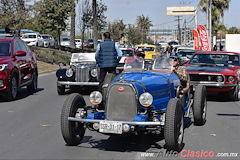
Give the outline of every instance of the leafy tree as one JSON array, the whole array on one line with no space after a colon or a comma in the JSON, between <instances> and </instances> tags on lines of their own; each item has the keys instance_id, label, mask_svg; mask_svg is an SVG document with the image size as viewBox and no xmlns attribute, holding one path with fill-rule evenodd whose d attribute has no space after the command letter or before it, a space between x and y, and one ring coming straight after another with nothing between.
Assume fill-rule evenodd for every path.
<instances>
[{"instance_id":1,"label":"leafy tree","mask_svg":"<svg viewBox=\"0 0 240 160\"><path fill-rule=\"evenodd\" d=\"M240 29L239 29L236 27L231 27L230 29L229 27L228 34L240 34Z\"/></svg>"},{"instance_id":2,"label":"leafy tree","mask_svg":"<svg viewBox=\"0 0 240 160\"><path fill-rule=\"evenodd\" d=\"M110 22L108 25L108 30L111 34L111 38L115 41L120 41L121 38L124 37L126 25L124 24L122 19L120 20L116 20L111 24Z\"/></svg>"},{"instance_id":3,"label":"leafy tree","mask_svg":"<svg viewBox=\"0 0 240 160\"><path fill-rule=\"evenodd\" d=\"M25 0L0 0L0 15L1 19L0 24L1 28L7 28L18 29L18 30L22 29L23 25L29 20L29 13L30 5L25 4Z\"/></svg>"},{"instance_id":4,"label":"leafy tree","mask_svg":"<svg viewBox=\"0 0 240 160\"><path fill-rule=\"evenodd\" d=\"M140 29L142 37L141 40L142 43L145 43L146 42L146 38L147 34L149 31L151 26L153 26L153 23L152 25L151 21L148 16L146 17L143 15L139 15L141 16L137 16L137 27Z\"/></svg>"},{"instance_id":5,"label":"leafy tree","mask_svg":"<svg viewBox=\"0 0 240 160\"><path fill-rule=\"evenodd\" d=\"M128 27L127 32L128 42L131 44L140 44L141 42L141 38L142 38L140 29L136 27L134 26L136 25L133 25L129 24Z\"/></svg>"},{"instance_id":6,"label":"leafy tree","mask_svg":"<svg viewBox=\"0 0 240 160\"><path fill-rule=\"evenodd\" d=\"M86 29L90 27L91 26L90 22L92 17L92 12L89 2L89 0L82 0L79 4L79 13L78 13L80 18L79 21L79 25L82 37L82 41L84 41L85 37L85 33ZM83 46L82 44L82 48L83 50Z\"/></svg>"},{"instance_id":7,"label":"leafy tree","mask_svg":"<svg viewBox=\"0 0 240 160\"><path fill-rule=\"evenodd\" d=\"M227 29L225 25L222 25L224 24L220 21L216 21L215 23L214 21L212 28L213 26L215 33L214 31L214 35L218 36L218 33L220 33L220 37L216 37L221 39L225 37L223 36L227 33Z\"/></svg>"},{"instance_id":8,"label":"leafy tree","mask_svg":"<svg viewBox=\"0 0 240 160\"><path fill-rule=\"evenodd\" d=\"M97 11L96 9L97 13L96 11L97 16L96 14L97 18L97 30L98 32L102 30L106 25L107 24L106 19L107 17L104 15L107 10L107 6L104 4L103 0L97 0L96 7ZM93 27L93 18L95 17L92 17L91 24Z\"/></svg>"},{"instance_id":9,"label":"leafy tree","mask_svg":"<svg viewBox=\"0 0 240 160\"><path fill-rule=\"evenodd\" d=\"M55 33L55 36L57 31L58 41L60 44L60 39L61 31L64 31L67 27L67 25L66 20L67 20L69 16L71 11L71 7L72 1L70 0L42 0L40 1L39 1L34 4L34 8L36 12L36 15L34 19L34 22L38 28L38 31L42 33ZM53 35L54 37L54 34L52 34Z\"/></svg>"}]
</instances>

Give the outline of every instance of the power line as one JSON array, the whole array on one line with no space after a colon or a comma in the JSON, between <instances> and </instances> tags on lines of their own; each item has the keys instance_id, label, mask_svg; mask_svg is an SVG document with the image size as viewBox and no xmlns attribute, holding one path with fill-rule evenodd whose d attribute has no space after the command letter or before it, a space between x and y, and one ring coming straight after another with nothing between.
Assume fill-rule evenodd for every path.
<instances>
[{"instance_id":1,"label":"power line","mask_svg":"<svg viewBox=\"0 0 240 160\"><path fill-rule=\"evenodd\" d=\"M171 21L159 24L153 25L154 26L164 25L165 24L174 22L176 20L172 20L174 21Z\"/></svg>"}]
</instances>

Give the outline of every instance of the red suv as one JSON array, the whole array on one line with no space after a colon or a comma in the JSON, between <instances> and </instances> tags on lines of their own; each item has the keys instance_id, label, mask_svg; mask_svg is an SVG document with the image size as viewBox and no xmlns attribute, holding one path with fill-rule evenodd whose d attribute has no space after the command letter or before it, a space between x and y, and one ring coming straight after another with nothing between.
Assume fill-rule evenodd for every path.
<instances>
[{"instance_id":1,"label":"red suv","mask_svg":"<svg viewBox=\"0 0 240 160\"><path fill-rule=\"evenodd\" d=\"M35 54L31 51L24 41L17 37L1 37L0 40L0 95L4 97L5 99L9 100L13 100L15 99L17 95L18 89L22 87L27 86L27 90L31 92L36 92L37 90L38 76L37 63Z\"/></svg>"}]
</instances>

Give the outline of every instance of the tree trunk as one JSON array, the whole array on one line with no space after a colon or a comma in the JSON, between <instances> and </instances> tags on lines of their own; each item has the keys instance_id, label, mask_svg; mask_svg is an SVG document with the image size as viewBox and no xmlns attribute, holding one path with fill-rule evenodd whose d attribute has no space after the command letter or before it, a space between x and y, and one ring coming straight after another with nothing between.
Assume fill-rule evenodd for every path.
<instances>
[{"instance_id":1,"label":"tree trunk","mask_svg":"<svg viewBox=\"0 0 240 160\"><path fill-rule=\"evenodd\" d=\"M97 14L96 7L97 9L96 4L97 6L96 0L93 0L92 3L93 17L94 22L93 29L94 44L94 49L98 48L97 47L97 38L98 40L97 35Z\"/></svg>"},{"instance_id":2,"label":"tree trunk","mask_svg":"<svg viewBox=\"0 0 240 160\"><path fill-rule=\"evenodd\" d=\"M75 6L75 0L72 0L72 3L73 7L72 5L71 20L71 24L70 39L70 46L71 48L75 48L76 47L75 44L75 16L76 18L75 9L76 4Z\"/></svg>"}]
</instances>

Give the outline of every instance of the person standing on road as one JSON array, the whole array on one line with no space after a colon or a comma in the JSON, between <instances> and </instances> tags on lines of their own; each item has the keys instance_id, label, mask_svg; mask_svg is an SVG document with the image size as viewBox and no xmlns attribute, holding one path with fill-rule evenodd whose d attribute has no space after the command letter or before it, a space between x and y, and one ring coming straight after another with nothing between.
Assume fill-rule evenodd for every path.
<instances>
[{"instance_id":1,"label":"person standing on road","mask_svg":"<svg viewBox=\"0 0 240 160\"><path fill-rule=\"evenodd\" d=\"M98 89L101 93L104 80L105 77L107 73L112 73L116 75L116 68L122 56L122 52L116 43L110 39L111 37L110 33L109 32L105 32L103 35L104 37L104 41L101 43L99 43L96 49L95 59L100 69L99 84Z\"/></svg>"},{"instance_id":2,"label":"person standing on road","mask_svg":"<svg viewBox=\"0 0 240 160\"><path fill-rule=\"evenodd\" d=\"M173 45L172 47L171 43L168 43L168 45L165 50L166 57L169 57L171 54L173 49Z\"/></svg>"}]
</instances>

